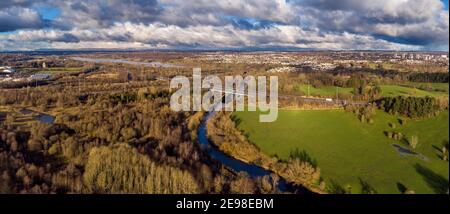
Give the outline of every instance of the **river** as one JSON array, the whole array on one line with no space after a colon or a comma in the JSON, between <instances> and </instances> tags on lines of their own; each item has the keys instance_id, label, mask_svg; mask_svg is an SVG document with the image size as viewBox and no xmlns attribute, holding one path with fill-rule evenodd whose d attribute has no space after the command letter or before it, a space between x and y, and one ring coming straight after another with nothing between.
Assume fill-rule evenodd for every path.
<instances>
[{"instance_id":1,"label":"river","mask_svg":"<svg viewBox=\"0 0 450 214\"><path fill-rule=\"evenodd\" d=\"M252 178L257 178L276 173L253 164L249 164L233 158L222 152L210 142L207 136L207 131L206 124L214 115L215 111L211 111L205 115L198 129L198 142L210 157L220 162L220 163L236 172L245 172ZM71 58L78 61L101 63L120 63L136 65L141 65L155 67L178 68L185 67L171 64L166 64L158 62L139 62L117 59L99 59L76 57ZM299 193L310 193L307 189L300 187L295 188L294 186L289 184L280 176L277 187L282 193L291 190L300 190ZM27 109L23 109L21 112L25 114L36 113L39 115L34 118L37 120L44 123L50 124L54 123L55 117L50 115L37 112Z\"/></svg>"},{"instance_id":2,"label":"river","mask_svg":"<svg viewBox=\"0 0 450 214\"><path fill-rule=\"evenodd\" d=\"M222 152L215 146L210 142L207 136L207 130L206 125L208 121L214 116L215 112L213 111L206 114L200 125L198 129L198 140L203 149L207 152L210 157L220 162L220 163L236 172L244 172L248 174L251 178L255 178L262 177L268 175L274 174L273 172L253 164L249 164L238 160L233 158ZM280 177L278 184L278 189L283 192L288 191L288 185L284 179Z\"/></svg>"}]
</instances>

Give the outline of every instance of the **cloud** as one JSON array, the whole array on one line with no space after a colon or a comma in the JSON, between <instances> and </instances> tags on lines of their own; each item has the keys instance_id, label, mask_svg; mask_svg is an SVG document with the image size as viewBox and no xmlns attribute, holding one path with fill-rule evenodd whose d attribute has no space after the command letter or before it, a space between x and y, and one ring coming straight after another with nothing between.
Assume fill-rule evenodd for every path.
<instances>
[{"instance_id":1,"label":"cloud","mask_svg":"<svg viewBox=\"0 0 450 214\"><path fill-rule=\"evenodd\" d=\"M220 26L197 26L181 27L174 25L168 25L160 23L154 23L146 25L127 22L125 23L117 23L111 27L99 30L78 29L74 29L70 31L56 30L34 30L20 31L15 34L2 37L9 41L45 41L51 44L57 43L60 48L65 42L64 47L80 47L79 43L84 44L92 44L96 42L100 44L108 44L109 48L113 45L133 44L133 47L157 47L161 48L174 47L230 48L251 47L286 47L330 49L417 49L416 46L395 44L368 36L346 33L337 34L333 33L324 34L318 30L305 30L297 26L293 26L279 25L268 28L252 29L244 29L238 28L232 25Z\"/></svg>"},{"instance_id":2,"label":"cloud","mask_svg":"<svg viewBox=\"0 0 450 214\"><path fill-rule=\"evenodd\" d=\"M8 8L13 6L18 7L25 7L31 5L31 2L33 1L27 0L3 0L1 1L0 2L0 9Z\"/></svg>"},{"instance_id":3,"label":"cloud","mask_svg":"<svg viewBox=\"0 0 450 214\"><path fill-rule=\"evenodd\" d=\"M110 26L117 22L126 22L124 21L139 23L148 23L154 21L161 9L156 0L112 0L104 1L94 0L88 1L68 0L66 1L59 1L49 2L52 6L57 7L62 11L61 16L54 21L55 27L66 28L71 28L75 27L80 28L101 28Z\"/></svg>"},{"instance_id":4,"label":"cloud","mask_svg":"<svg viewBox=\"0 0 450 214\"><path fill-rule=\"evenodd\" d=\"M203 0L160 0L160 4L164 5L164 9L159 20L165 23L183 26L190 25L207 24L224 25L228 24L227 17L234 17L249 18L257 20L267 21L281 23L288 23L293 21L294 14L295 12L289 3L284 0L248 0L244 1L234 0L223 0L219 1Z\"/></svg>"},{"instance_id":5,"label":"cloud","mask_svg":"<svg viewBox=\"0 0 450 214\"><path fill-rule=\"evenodd\" d=\"M420 22L425 21L433 17L438 12L444 9L444 4L438 0L385 0L371 1L349 0L305 0L301 2L306 6L309 6L324 11L340 11L349 12L354 15L374 22L391 23L397 23Z\"/></svg>"},{"instance_id":6,"label":"cloud","mask_svg":"<svg viewBox=\"0 0 450 214\"><path fill-rule=\"evenodd\" d=\"M87 1L69 0L62 1L40 0L33 1L23 0L2 0L0 4L0 31L15 31L6 35L0 35L0 49L14 48L14 44L23 49L34 43L39 46L75 48L104 46L106 48L131 46L129 48L179 48L188 47L221 48L244 47L266 47L273 46L330 49L431 49L448 50L449 29L448 22L448 12L440 0L389 0L371 1L349 0L91 0ZM60 14L50 21L42 21L42 15L34 10L38 6L58 8Z\"/></svg>"},{"instance_id":7,"label":"cloud","mask_svg":"<svg viewBox=\"0 0 450 214\"><path fill-rule=\"evenodd\" d=\"M36 29L41 28L45 26L45 22L42 18L37 12L33 10L28 8L14 7L10 7L0 11L0 32L15 31L13 30L28 28L32 28Z\"/></svg>"},{"instance_id":8,"label":"cloud","mask_svg":"<svg viewBox=\"0 0 450 214\"><path fill-rule=\"evenodd\" d=\"M449 33L448 18L448 12L444 8L444 4L438 0L388 0L372 1L342 0L338 1L332 0L304 0L295 2L299 4L300 2L303 6L302 10L308 14L310 24L325 31L344 32L348 32L366 35L371 35L384 40L404 44L416 44L426 46L446 46L448 50Z\"/></svg>"}]
</instances>

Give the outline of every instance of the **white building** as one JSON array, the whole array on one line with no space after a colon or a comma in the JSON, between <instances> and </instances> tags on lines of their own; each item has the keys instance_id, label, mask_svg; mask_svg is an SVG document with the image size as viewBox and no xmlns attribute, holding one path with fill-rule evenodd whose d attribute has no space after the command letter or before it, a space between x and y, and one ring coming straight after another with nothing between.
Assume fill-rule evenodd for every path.
<instances>
[{"instance_id":1,"label":"white building","mask_svg":"<svg viewBox=\"0 0 450 214\"><path fill-rule=\"evenodd\" d=\"M14 69L9 66L0 66L0 73L13 73L15 72Z\"/></svg>"},{"instance_id":2,"label":"white building","mask_svg":"<svg viewBox=\"0 0 450 214\"><path fill-rule=\"evenodd\" d=\"M36 80L44 80L50 78L50 75L48 74L35 74L31 75L28 79L29 81Z\"/></svg>"}]
</instances>

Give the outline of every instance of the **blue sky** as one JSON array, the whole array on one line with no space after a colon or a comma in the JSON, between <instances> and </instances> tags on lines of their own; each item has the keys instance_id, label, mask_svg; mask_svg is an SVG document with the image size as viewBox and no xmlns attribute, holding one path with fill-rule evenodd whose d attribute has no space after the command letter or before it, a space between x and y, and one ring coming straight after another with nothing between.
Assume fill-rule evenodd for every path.
<instances>
[{"instance_id":1,"label":"blue sky","mask_svg":"<svg viewBox=\"0 0 450 214\"><path fill-rule=\"evenodd\" d=\"M35 10L41 15L43 19L49 20L53 20L60 16L61 11L56 7L46 6L48 7L36 7Z\"/></svg>"},{"instance_id":2,"label":"blue sky","mask_svg":"<svg viewBox=\"0 0 450 214\"><path fill-rule=\"evenodd\" d=\"M448 10L449 10L449 0L443 0L442 3L443 1L445 5L445 9Z\"/></svg>"},{"instance_id":3,"label":"blue sky","mask_svg":"<svg viewBox=\"0 0 450 214\"><path fill-rule=\"evenodd\" d=\"M201 0L94 0L88 1L66 0L21 0L19 5L15 0L3 0L0 4L0 50L30 50L43 48L48 49L119 48L143 49L176 48L265 48L275 47L342 50L349 49L425 50L441 50L448 51L448 0L383 0L375 1L333 0Z\"/></svg>"}]
</instances>

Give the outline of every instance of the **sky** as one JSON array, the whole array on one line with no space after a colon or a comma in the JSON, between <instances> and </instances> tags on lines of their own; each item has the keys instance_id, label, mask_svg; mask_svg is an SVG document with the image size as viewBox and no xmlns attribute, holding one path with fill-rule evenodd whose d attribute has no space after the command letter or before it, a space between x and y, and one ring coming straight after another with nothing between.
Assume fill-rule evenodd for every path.
<instances>
[{"instance_id":1,"label":"sky","mask_svg":"<svg viewBox=\"0 0 450 214\"><path fill-rule=\"evenodd\" d=\"M373 1L351 0L84 0L0 0L0 51L14 51L48 49L237 49L258 48L267 49L276 48L330 50L430 50L449 51L449 19L448 0L383 0Z\"/></svg>"}]
</instances>

